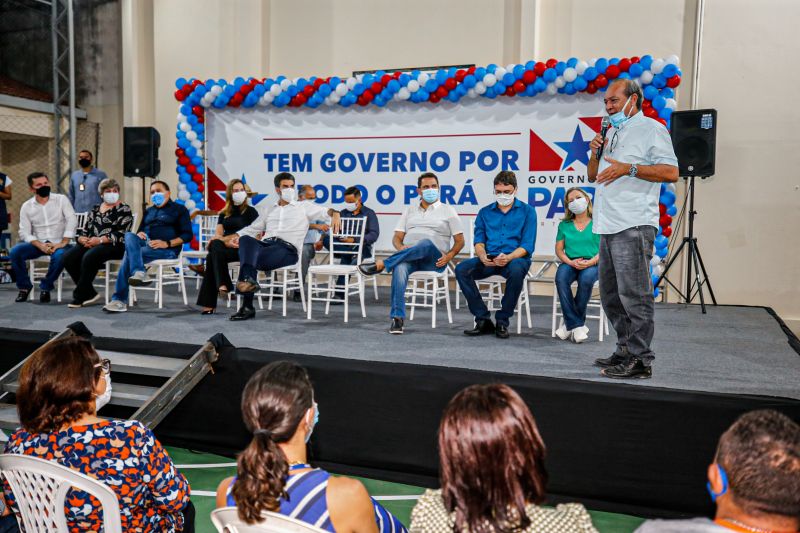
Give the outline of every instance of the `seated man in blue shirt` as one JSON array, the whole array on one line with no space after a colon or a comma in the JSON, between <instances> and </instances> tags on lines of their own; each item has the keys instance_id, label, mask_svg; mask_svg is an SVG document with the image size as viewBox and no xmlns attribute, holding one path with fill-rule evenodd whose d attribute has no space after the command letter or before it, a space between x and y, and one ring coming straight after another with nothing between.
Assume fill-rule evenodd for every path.
<instances>
[{"instance_id":1,"label":"seated man in blue shirt","mask_svg":"<svg viewBox=\"0 0 800 533\"><path fill-rule=\"evenodd\" d=\"M183 243L191 241L193 236L189 212L185 207L170 200L170 188L165 182L156 180L150 185L150 198L153 205L146 210L137 233L128 232L124 235L125 251L116 281L115 292L110 303L103 308L105 312L127 312L127 303L130 284L136 286L149 285L152 281L147 274L145 264L154 260L178 258Z\"/></svg>"},{"instance_id":2,"label":"seated man in blue shirt","mask_svg":"<svg viewBox=\"0 0 800 533\"><path fill-rule=\"evenodd\" d=\"M475 221L474 238L475 257L461 262L456 268L455 274L459 285L468 302L469 309L475 317L475 327L463 333L472 336L495 333L498 338L509 338L508 326L522 290L526 289L525 282L534 249L537 229L537 216L533 207L515 198L517 183L515 174L510 171L502 171L494 178L494 191L496 202L481 209ZM478 289L476 281L498 274L506 279L506 285L500 308L495 314L496 326L491 322L491 315Z\"/></svg>"}]
</instances>

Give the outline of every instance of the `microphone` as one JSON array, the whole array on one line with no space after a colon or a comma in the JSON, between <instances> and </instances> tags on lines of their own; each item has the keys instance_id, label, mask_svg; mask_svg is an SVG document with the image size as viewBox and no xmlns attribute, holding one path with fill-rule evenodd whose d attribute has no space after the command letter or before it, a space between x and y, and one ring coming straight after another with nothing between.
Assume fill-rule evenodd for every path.
<instances>
[{"instance_id":1,"label":"microphone","mask_svg":"<svg viewBox=\"0 0 800 533\"><path fill-rule=\"evenodd\" d=\"M607 132L610 126L610 118L606 116L602 118L601 127L601 132L600 132L602 139L601 144L598 148L596 152L596 159L600 162L604 147Z\"/></svg>"}]
</instances>

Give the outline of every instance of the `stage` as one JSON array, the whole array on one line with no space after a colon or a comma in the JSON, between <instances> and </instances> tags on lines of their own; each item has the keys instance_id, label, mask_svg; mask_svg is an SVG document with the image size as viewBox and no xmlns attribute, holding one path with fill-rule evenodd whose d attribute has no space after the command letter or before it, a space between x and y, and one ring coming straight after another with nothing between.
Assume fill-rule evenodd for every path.
<instances>
[{"instance_id":1,"label":"stage","mask_svg":"<svg viewBox=\"0 0 800 533\"><path fill-rule=\"evenodd\" d=\"M592 508L645 516L699 514L710 509L704 490L705 468L712 456L720 433L741 413L754 408L777 408L800 421L800 345L770 310L761 307L713 306L705 316L697 306L657 304L654 375L651 380L613 381L600 377L592 359L612 353L615 338L613 332L603 343L597 342L596 321L590 322L590 340L580 346L550 337L551 298L532 297L533 330L526 329L504 341L493 337L467 338L460 332L472 322L466 309L453 310L453 325L441 309L437 329L430 329L430 311L420 311L401 337L388 334L388 292L383 288L376 303L368 291L366 320L353 305L349 324L342 323L343 307L334 307L326 318L322 304L315 303L314 320L306 320L299 303L289 302L288 317L281 317L279 304L273 311L259 310L255 320L233 323L226 318L235 311L222 305L217 316L201 316L195 307L185 308L172 290L159 311L150 300L123 314L105 314L99 307L71 310L64 304L13 303L15 289L0 288L0 335L4 348L3 368L13 363L72 322L81 321L93 333L100 348L185 357L218 332L221 357L215 375L208 375L155 431L167 444L232 456L249 441L239 417L240 391L250 375L268 361L291 358L308 367L315 383L322 419L311 445L315 461L336 471L425 486L437 486L436 428L444 405L456 391L472 383L502 381L514 386L531 406L548 447L549 491L554 500L581 500ZM188 290L191 303L196 293L192 282Z\"/></svg>"}]
</instances>

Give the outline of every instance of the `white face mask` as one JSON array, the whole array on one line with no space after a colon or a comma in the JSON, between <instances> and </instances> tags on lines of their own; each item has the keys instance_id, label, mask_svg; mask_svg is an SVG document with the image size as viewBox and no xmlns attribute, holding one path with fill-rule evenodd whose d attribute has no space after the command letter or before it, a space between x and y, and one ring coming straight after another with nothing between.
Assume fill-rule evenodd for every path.
<instances>
[{"instance_id":1,"label":"white face mask","mask_svg":"<svg viewBox=\"0 0 800 533\"><path fill-rule=\"evenodd\" d=\"M293 187L281 189L281 199L287 203L291 203L297 200L297 190Z\"/></svg>"},{"instance_id":2,"label":"white face mask","mask_svg":"<svg viewBox=\"0 0 800 533\"><path fill-rule=\"evenodd\" d=\"M112 205L116 203L119 199L119 193L113 192L107 192L103 194L103 199L106 204Z\"/></svg>"},{"instance_id":3,"label":"white face mask","mask_svg":"<svg viewBox=\"0 0 800 533\"><path fill-rule=\"evenodd\" d=\"M578 215L583 213L587 210L588 204L588 200L584 197L579 197L568 203L568 207L570 211L574 214Z\"/></svg>"},{"instance_id":4,"label":"white face mask","mask_svg":"<svg viewBox=\"0 0 800 533\"><path fill-rule=\"evenodd\" d=\"M247 192L245 191L237 191L232 193L232 199L234 204L238 206L244 203L247 197Z\"/></svg>"},{"instance_id":5,"label":"white face mask","mask_svg":"<svg viewBox=\"0 0 800 533\"><path fill-rule=\"evenodd\" d=\"M357 208L358 203L352 203L346 202L348 203L345 203L344 207L347 211L354 212Z\"/></svg>"},{"instance_id":6,"label":"white face mask","mask_svg":"<svg viewBox=\"0 0 800 533\"><path fill-rule=\"evenodd\" d=\"M111 398L112 388L110 373L103 372L104 377L106 382L106 388L104 392L100 395L96 397L95 401L96 405L96 411L98 411L103 407L108 404Z\"/></svg>"},{"instance_id":7,"label":"white face mask","mask_svg":"<svg viewBox=\"0 0 800 533\"><path fill-rule=\"evenodd\" d=\"M515 198L514 194L499 193L501 194L495 194L495 197L498 204L503 207L511 205L514 202Z\"/></svg>"}]
</instances>

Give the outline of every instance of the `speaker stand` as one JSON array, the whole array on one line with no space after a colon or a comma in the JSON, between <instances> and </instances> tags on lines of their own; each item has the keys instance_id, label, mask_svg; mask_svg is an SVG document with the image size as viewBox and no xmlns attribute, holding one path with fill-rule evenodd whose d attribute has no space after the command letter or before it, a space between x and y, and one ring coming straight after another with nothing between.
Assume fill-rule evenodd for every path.
<instances>
[{"instance_id":1,"label":"speaker stand","mask_svg":"<svg viewBox=\"0 0 800 533\"><path fill-rule=\"evenodd\" d=\"M142 221L144 221L145 212L147 208L147 196L146 177L141 177L142 189L142 211L141 209L142 217Z\"/></svg>"},{"instance_id":2,"label":"speaker stand","mask_svg":"<svg viewBox=\"0 0 800 533\"><path fill-rule=\"evenodd\" d=\"M706 287L713 303L716 307L717 303L711 283L702 259L697 239L694 235L694 218L697 212L694 208L694 198L695 176L689 176L688 181L689 208L688 215L688 235L683 238L680 245L670 259L664 271L658 279L656 286L660 285L665 278L668 284L674 288L680 297L687 304L691 303L696 295L699 296L703 315L707 313L704 294L704 286ZM687 261L686 284L685 293L666 277L676 260L683 251L686 247L688 255Z\"/></svg>"}]
</instances>

